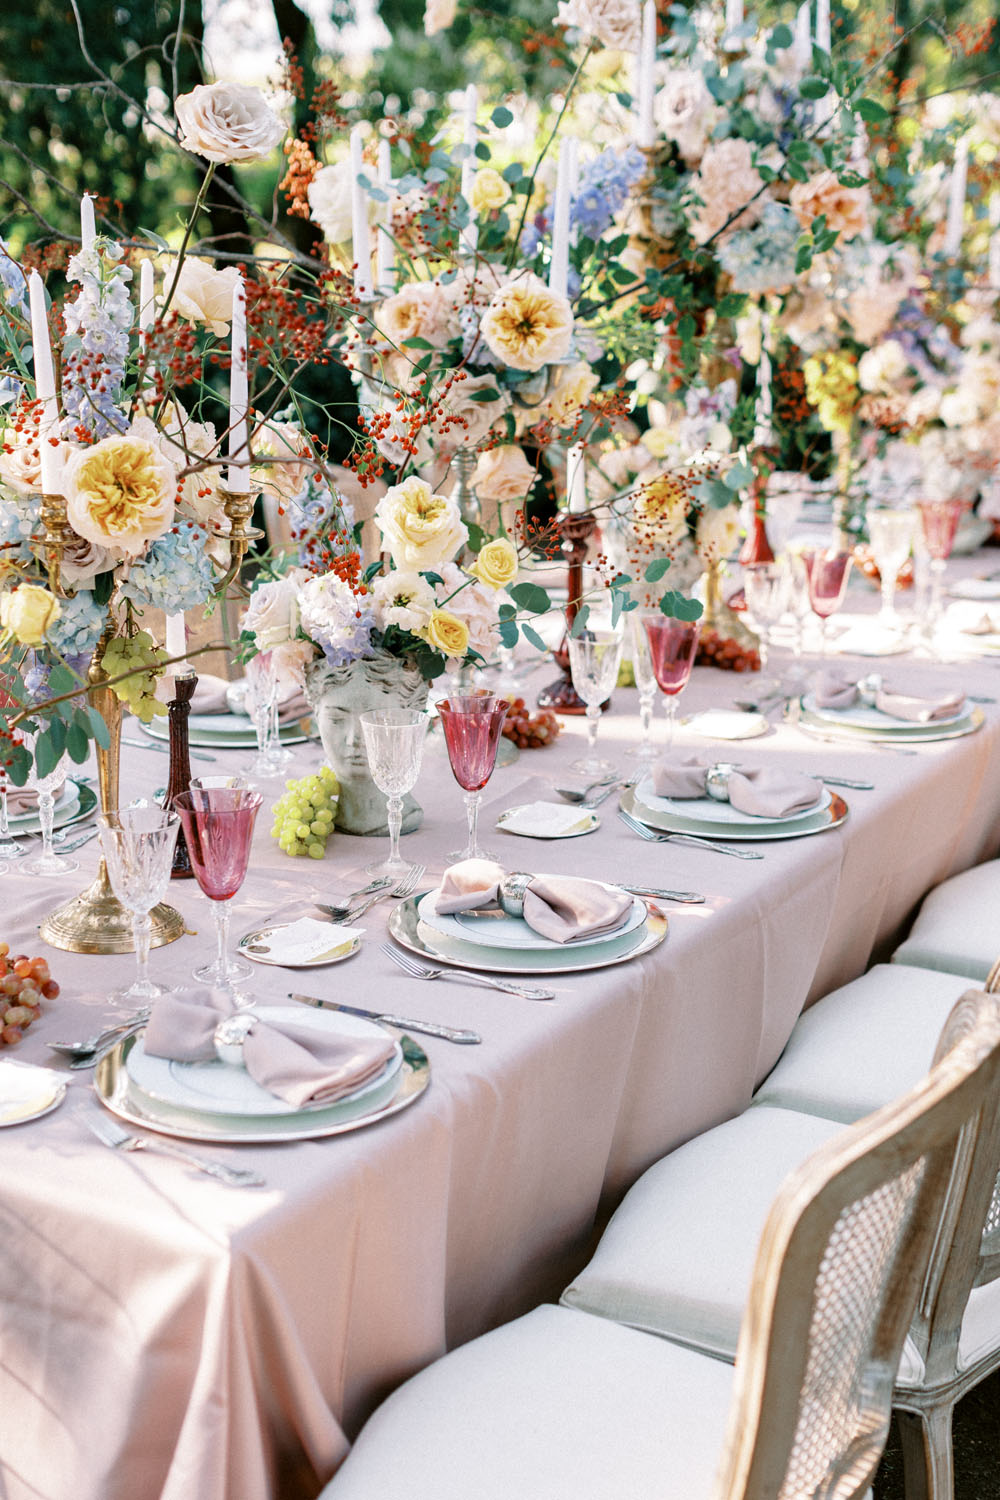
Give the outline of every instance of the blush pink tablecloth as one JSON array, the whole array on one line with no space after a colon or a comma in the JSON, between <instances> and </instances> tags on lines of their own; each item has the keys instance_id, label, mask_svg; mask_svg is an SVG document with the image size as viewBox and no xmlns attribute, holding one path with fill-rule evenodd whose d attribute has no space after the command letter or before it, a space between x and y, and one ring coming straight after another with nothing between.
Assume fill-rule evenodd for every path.
<instances>
[{"instance_id":1,"label":"blush pink tablecloth","mask_svg":"<svg viewBox=\"0 0 1000 1500\"><path fill-rule=\"evenodd\" d=\"M556 1001L538 1005L454 981L411 982L378 951L389 907L371 909L363 953L346 964L309 972L259 969L255 992L274 1001L294 987L481 1031L480 1048L420 1038L434 1069L430 1091L411 1109L375 1127L321 1141L202 1151L259 1168L268 1185L255 1190L224 1188L161 1155L111 1153L92 1139L73 1108L96 1110L86 1074L71 1073L70 1101L47 1118L6 1130L0 1219L7 1272L0 1324L0 1495L13 1500L311 1500L335 1468L368 1411L398 1382L444 1350L559 1290L584 1257L595 1221L648 1164L688 1137L739 1111L778 1055L807 1001L858 974L900 931L927 887L997 851L1000 833L1000 709L988 705L982 732L900 756L870 747L812 742L788 725L743 745L711 744L721 755L873 780L874 792L847 792L849 821L822 836L770 844L757 863L637 839L605 803L596 835L547 844L495 833L490 842L509 866L696 888L709 897L703 906L669 907L669 939L644 961L554 980ZM339 836L322 864L286 860L270 841L264 809L249 878L236 903L235 929L355 886L376 844ZM45 1040L94 1030L107 992L130 976L132 959L48 954L63 991L18 1050L24 1060L49 1061ZM462 800L438 735L431 737L418 790L426 823L403 847L426 863L431 884L463 832ZM97 859L93 843L80 852L81 873L49 882L0 875L8 903L3 935L15 948L37 953L40 918L84 885ZM583 725L575 720L557 746L498 771L488 790L484 831L500 809L545 795L583 745ZM153 971L181 984L212 947L210 913L193 883L174 883L169 894L196 934L152 954ZM993 660L955 667L894 659L892 680L916 688L961 679L970 692L997 693L1000 675ZM698 669L681 712L728 702L754 679ZM638 735L634 693L619 693L600 731L605 754L621 754ZM148 792L165 780L165 757L129 749L122 771L126 795ZM319 750L304 746L294 771L316 764ZM249 758L219 751L228 767ZM682 728L681 744L705 746Z\"/></svg>"}]
</instances>

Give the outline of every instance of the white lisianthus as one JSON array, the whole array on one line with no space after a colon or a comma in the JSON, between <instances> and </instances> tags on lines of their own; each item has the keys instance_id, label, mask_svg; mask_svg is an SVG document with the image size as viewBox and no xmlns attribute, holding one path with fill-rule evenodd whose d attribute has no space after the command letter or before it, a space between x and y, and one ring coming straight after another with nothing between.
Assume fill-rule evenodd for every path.
<instances>
[{"instance_id":1,"label":"white lisianthus","mask_svg":"<svg viewBox=\"0 0 1000 1500\"><path fill-rule=\"evenodd\" d=\"M372 592L377 628L383 632L390 624L416 634L425 629L437 605L433 589L420 572L394 570L376 579L372 586Z\"/></svg>"},{"instance_id":2,"label":"white lisianthus","mask_svg":"<svg viewBox=\"0 0 1000 1500\"><path fill-rule=\"evenodd\" d=\"M267 157L287 133L285 125L269 107L259 89L241 84L218 82L208 85L200 85L175 100L175 114L181 129L180 143L185 149L216 163L249 162Z\"/></svg>"}]
</instances>

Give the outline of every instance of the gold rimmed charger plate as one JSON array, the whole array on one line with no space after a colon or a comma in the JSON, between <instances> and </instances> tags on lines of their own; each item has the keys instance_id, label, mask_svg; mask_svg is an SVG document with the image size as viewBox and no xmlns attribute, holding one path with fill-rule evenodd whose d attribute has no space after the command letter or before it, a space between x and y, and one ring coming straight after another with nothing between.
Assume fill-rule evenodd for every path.
<instances>
[{"instance_id":1,"label":"gold rimmed charger plate","mask_svg":"<svg viewBox=\"0 0 1000 1500\"><path fill-rule=\"evenodd\" d=\"M406 1033L399 1036L404 1063L386 1087L386 1094L359 1100L353 1112L351 1099L320 1109L264 1118L231 1115L203 1116L168 1105L147 1096L132 1083L124 1063L141 1032L120 1043L97 1064L94 1087L98 1097L111 1113L128 1123L168 1136L220 1144L264 1144L320 1138L367 1127L410 1106L424 1093L430 1082L430 1063L422 1048Z\"/></svg>"},{"instance_id":2,"label":"gold rimmed charger plate","mask_svg":"<svg viewBox=\"0 0 1000 1500\"><path fill-rule=\"evenodd\" d=\"M806 709L803 703L798 721L806 728L847 741L853 740L904 745L932 742L965 736L978 731L986 720L983 710L977 706L956 721L940 725L888 725L883 729L839 722Z\"/></svg>"},{"instance_id":3,"label":"gold rimmed charger plate","mask_svg":"<svg viewBox=\"0 0 1000 1500\"><path fill-rule=\"evenodd\" d=\"M783 825L777 821L762 820L759 827L716 822L703 822L652 809L637 800L633 788L626 788L621 794L619 806L638 821L657 831L681 834L689 837L726 842L776 841L811 836L828 830L844 822L849 810L845 800L832 791L829 805L810 816L809 820L793 821Z\"/></svg>"},{"instance_id":4,"label":"gold rimmed charger plate","mask_svg":"<svg viewBox=\"0 0 1000 1500\"><path fill-rule=\"evenodd\" d=\"M667 935L668 925L666 915L650 907L645 923L629 936L637 939L632 946L613 952L602 951L599 945L586 954L577 946L568 945L557 952L533 950L530 954L522 954L519 961L516 949L493 949L477 944L463 944L458 940L449 940L419 920L417 906L425 891L398 902L390 917L388 927L390 935L402 946L420 956L455 967L504 974L553 974L578 972L617 965L644 955L659 946Z\"/></svg>"},{"instance_id":5,"label":"gold rimmed charger plate","mask_svg":"<svg viewBox=\"0 0 1000 1500\"><path fill-rule=\"evenodd\" d=\"M352 957L360 950L362 940L360 934L350 940L346 951L337 951L343 944L334 944L330 949L311 959L284 958L271 955L267 949L267 941L272 935L285 929L289 924L276 923L261 927L246 934L238 943L238 951L249 960L262 964L290 968L308 968L326 966L341 962Z\"/></svg>"}]
</instances>

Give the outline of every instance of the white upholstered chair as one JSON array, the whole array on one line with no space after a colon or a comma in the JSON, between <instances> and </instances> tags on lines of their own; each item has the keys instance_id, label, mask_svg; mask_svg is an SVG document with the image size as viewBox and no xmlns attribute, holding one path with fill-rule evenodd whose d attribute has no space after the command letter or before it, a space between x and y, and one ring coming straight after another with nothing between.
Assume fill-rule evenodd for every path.
<instances>
[{"instance_id":1,"label":"white upholstered chair","mask_svg":"<svg viewBox=\"0 0 1000 1500\"><path fill-rule=\"evenodd\" d=\"M564 1293L563 1304L646 1330L723 1359L734 1359L741 1320L748 1302L756 1242L775 1188L785 1173L821 1143L834 1138L844 1120L866 1113L885 1095L912 1085L911 1025L926 1060L937 1038L929 1037L936 998L952 997L962 980L934 975L941 996L919 989L920 1004L905 1008L907 970L898 968L880 994L895 1008L899 1047L881 1060L881 1079L866 1052L863 1008L880 1000L861 980L820 1002L798 1022L806 1033L784 1058L787 1093L782 1093L780 1063L749 1111L688 1143L645 1173L614 1215L591 1262ZM899 1363L894 1401L900 1417L908 1500L945 1500L952 1495L951 1413L958 1397L1000 1364L1000 1201L993 1186L992 1197L954 1197L947 1213L961 1212L956 1231L950 1217L939 1236L934 1279L926 1283ZM937 1047L946 1048L975 1004L990 1006L996 998L974 990L947 1019ZM995 1180L1000 1153L984 1169ZM821 1103L827 1114L803 1112Z\"/></svg>"},{"instance_id":2,"label":"white upholstered chair","mask_svg":"<svg viewBox=\"0 0 1000 1500\"><path fill-rule=\"evenodd\" d=\"M935 1243L935 1231L950 1183L980 1192L984 1145L991 1162L996 1154L1000 1087L1000 1011L977 998L965 1036L909 1095L828 1141L782 1184L763 1229L736 1367L570 1308L544 1307L453 1352L407 1383L376 1412L320 1500L370 1500L398 1493L410 1500L763 1500L857 1500L870 1485L887 1433L893 1376Z\"/></svg>"},{"instance_id":3,"label":"white upholstered chair","mask_svg":"<svg viewBox=\"0 0 1000 1500\"><path fill-rule=\"evenodd\" d=\"M965 871L943 882L925 897L909 935L892 956L892 962L950 971L982 983L986 980L1000 951L1000 860L993 860Z\"/></svg>"}]
</instances>

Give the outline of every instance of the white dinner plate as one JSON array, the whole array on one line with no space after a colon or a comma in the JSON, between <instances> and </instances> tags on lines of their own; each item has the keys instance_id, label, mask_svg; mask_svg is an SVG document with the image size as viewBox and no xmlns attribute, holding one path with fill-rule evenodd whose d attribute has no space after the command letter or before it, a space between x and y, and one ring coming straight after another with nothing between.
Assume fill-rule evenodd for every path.
<instances>
[{"instance_id":1,"label":"white dinner plate","mask_svg":"<svg viewBox=\"0 0 1000 1500\"><path fill-rule=\"evenodd\" d=\"M947 591L950 596L957 599L988 601L1000 600L1000 579L969 578L962 580L956 580L948 584Z\"/></svg>"},{"instance_id":2,"label":"white dinner plate","mask_svg":"<svg viewBox=\"0 0 1000 1500\"><path fill-rule=\"evenodd\" d=\"M752 823L721 825L650 809L637 802L632 787L622 793L619 804L622 809L654 830L691 836L718 839L722 833L727 841L774 841L808 836L837 826L845 820L848 814L847 804L838 795L831 793L829 804L795 821L771 821L759 819Z\"/></svg>"},{"instance_id":3,"label":"white dinner plate","mask_svg":"<svg viewBox=\"0 0 1000 1500\"><path fill-rule=\"evenodd\" d=\"M97 806L97 794L87 783L71 780L66 783L66 794L56 805L53 821L53 828L60 828L88 817ZM30 836L41 831L37 812L27 812L8 819L11 833L14 837Z\"/></svg>"},{"instance_id":4,"label":"white dinner plate","mask_svg":"<svg viewBox=\"0 0 1000 1500\"><path fill-rule=\"evenodd\" d=\"M831 790L823 786L815 804L808 808L779 817L765 817L740 811L727 802L721 802L709 797L685 799L673 799L655 795L647 776L634 788L636 800L642 808L701 823L722 825L727 828L736 825L751 828L764 824L791 824L811 818L829 806L832 799Z\"/></svg>"},{"instance_id":5,"label":"white dinner plate","mask_svg":"<svg viewBox=\"0 0 1000 1500\"><path fill-rule=\"evenodd\" d=\"M802 699L802 708L814 718L839 726L885 732L903 736L915 732L919 733L931 729L951 727L967 716L969 711L967 702L963 699L963 706L954 713L926 722L902 719L863 703L856 703L847 708L840 709L821 707L817 705L814 694L808 692Z\"/></svg>"},{"instance_id":6,"label":"white dinner plate","mask_svg":"<svg viewBox=\"0 0 1000 1500\"><path fill-rule=\"evenodd\" d=\"M345 928L337 924L315 922L315 927L325 926L327 946L316 953L316 942L303 943L298 950L283 939L290 929L301 924L272 924L253 930L240 939L237 950L247 959L261 964L292 968L310 968L324 966L344 961L358 952L361 946L362 930Z\"/></svg>"},{"instance_id":7,"label":"white dinner plate","mask_svg":"<svg viewBox=\"0 0 1000 1500\"><path fill-rule=\"evenodd\" d=\"M66 1093L67 1081L50 1069L5 1058L0 1061L0 1127L11 1126L39 1118L58 1107Z\"/></svg>"},{"instance_id":8,"label":"white dinner plate","mask_svg":"<svg viewBox=\"0 0 1000 1500\"><path fill-rule=\"evenodd\" d=\"M505 950L514 949L531 952L560 953L571 947L576 950L619 940L640 928L646 920L647 908L640 898L632 897L632 907L622 925L613 931L566 943L559 943L545 937L531 929L523 918L510 916L499 910L475 911L441 914L436 911L435 901L438 894L436 889L421 897L418 904L418 915L421 922L443 936L467 944Z\"/></svg>"},{"instance_id":9,"label":"white dinner plate","mask_svg":"<svg viewBox=\"0 0 1000 1500\"><path fill-rule=\"evenodd\" d=\"M810 712L803 706L798 723L806 734L811 729L847 741L880 741L892 744L909 746L964 736L978 731L985 721L982 709L978 707L968 710L956 721L937 721L924 725L911 725L907 731L889 727L875 728L833 721L829 717Z\"/></svg>"},{"instance_id":10,"label":"white dinner plate","mask_svg":"<svg viewBox=\"0 0 1000 1500\"><path fill-rule=\"evenodd\" d=\"M762 713L716 708L697 713L686 721L686 727L701 736L734 741L758 737L768 732L772 725Z\"/></svg>"},{"instance_id":11,"label":"white dinner plate","mask_svg":"<svg viewBox=\"0 0 1000 1500\"><path fill-rule=\"evenodd\" d=\"M181 1062L146 1054L140 1033L127 1059L126 1070L131 1083L148 1099L196 1114L237 1116L248 1119L279 1117L283 1119L358 1102L381 1090L393 1077L403 1062L398 1041L389 1060L379 1074L334 1103L309 1104L297 1111L254 1081L244 1069L215 1060L207 1062ZM296 1005L254 1008L261 1020L280 1023L290 1021L320 1031L333 1031L349 1037L385 1037L386 1028L375 1022L339 1013L324 1012Z\"/></svg>"}]
</instances>

